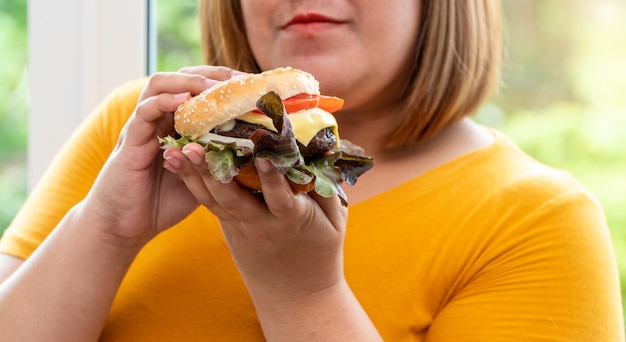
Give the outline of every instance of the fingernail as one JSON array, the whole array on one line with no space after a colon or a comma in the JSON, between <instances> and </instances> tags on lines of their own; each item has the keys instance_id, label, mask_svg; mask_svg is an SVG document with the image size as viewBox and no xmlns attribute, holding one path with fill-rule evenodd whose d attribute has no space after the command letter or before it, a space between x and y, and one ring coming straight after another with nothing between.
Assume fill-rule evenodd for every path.
<instances>
[{"instance_id":1,"label":"fingernail","mask_svg":"<svg viewBox=\"0 0 626 342\"><path fill-rule=\"evenodd\" d=\"M169 156L165 156L164 158L165 162L164 163L164 167L170 171L175 172L175 170L179 168L180 166L180 160L177 159Z\"/></svg>"},{"instance_id":2,"label":"fingernail","mask_svg":"<svg viewBox=\"0 0 626 342\"><path fill-rule=\"evenodd\" d=\"M188 99L189 96L190 98L190 93L188 92L183 93L175 94L174 97L177 100L184 100Z\"/></svg>"},{"instance_id":3,"label":"fingernail","mask_svg":"<svg viewBox=\"0 0 626 342\"><path fill-rule=\"evenodd\" d=\"M203 156L200 155L191 150L184 150L182 151L193 164L198 165L203 161Z\"/></svg>"},{"instance_id":4,"label":"fingernail","mask_svg":"<svg viewBox=\"0 0 626 342\"><path fill-rule=\"evenodd\" d=\"M270 171L272 167L272 163L268 160L263 158L256 158L256 160L255 161L257 170L260 172L266 173Z\"/></svg>"},{"instance_id":5,"label":"fingernail","mask_svg":"<svg viewBox=\"0 0 626 342\"><path fill-rule=\"evenodd\" d=\"M208 88L212 88L214 86L218 83L219 83L218 81L210 79L205 79L205 82Z\"/></svg>"}]
</instances>

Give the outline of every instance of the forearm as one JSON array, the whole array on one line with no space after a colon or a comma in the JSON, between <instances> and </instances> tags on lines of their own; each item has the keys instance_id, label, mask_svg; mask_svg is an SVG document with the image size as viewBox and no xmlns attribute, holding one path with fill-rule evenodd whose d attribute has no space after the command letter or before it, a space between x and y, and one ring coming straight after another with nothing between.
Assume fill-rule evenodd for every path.
<instances>
[{"instance_id":1,"label":"forearm","mask_svg":"<svg viewBox=\"0 0 626 342\"><path fill-rule=\"evenodd\" d=\"M278 293L253 293L253 300L267 341L382 341L380 335L345 281L341 281L326 289L305 297L295 298L286 298Z\"/></svg>"},{"instance_id":2,"label":"forearm","mask_svg":"<svg viewBox=\"0 0 626 342\"><path fill-rule=\"evenodd\" d=\"M103 239L91 225L93 221L79 206L73 209L29 259L9 278L0 287L0 340L21 341L93 341L97 340L116 292L130 264L138 252L138 247L121 247Z\"/></svg>"}]
</instances>

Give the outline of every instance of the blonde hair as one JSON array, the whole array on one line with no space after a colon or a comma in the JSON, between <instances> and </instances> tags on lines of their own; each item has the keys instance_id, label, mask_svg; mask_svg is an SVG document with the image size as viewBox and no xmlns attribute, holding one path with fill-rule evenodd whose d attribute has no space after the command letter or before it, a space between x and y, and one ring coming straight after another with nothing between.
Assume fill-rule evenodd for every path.
<instances>
[{"instance_id":1,"label":"blonde hair","mask_svg":"<svg viewBox=\"0 0 626 342\"><path fill-rule=\"evenodd\" d=\"M499 0L423 0L420 35L416 45L416 58L410 81L403 96L405 105L399 125L387 139L387 147L392 148L405 146L421 142L433 136L444 128L466 116L474 113L497 88L500 78L500 67L502 51L502 35L501 12ZM206 64L221 65L249 72L260 72L248 43L239 0L200 0L199 6L202 46Z\"/></svg>"},{"instance_id":2,"label":"blonde hair","mask_svg":"<svg viewBox=\"0 0 626 342\"><path fill-rule=\"evenodd\" d=\"M239 0L200 0L198 9L201 37L201 46L204 57L205 63L209 65L217 65L226 66L238 70L248 72L262 72L257 65L253 55L246 36L243 18L241 12Z\"/></svg>"}]
</instances>

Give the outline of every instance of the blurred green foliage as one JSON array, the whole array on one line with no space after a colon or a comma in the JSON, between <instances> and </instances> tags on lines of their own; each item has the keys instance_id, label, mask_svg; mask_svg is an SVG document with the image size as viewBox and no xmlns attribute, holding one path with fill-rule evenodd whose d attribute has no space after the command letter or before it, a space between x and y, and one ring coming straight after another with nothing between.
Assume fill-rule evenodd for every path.
<instances>
[{"instance_id":1,"label":"blurred green foliage","mask_svg":"<svg viewBox=\"0 0 626 342\"><path fill-rule=\"evenodd\" d=\"M1 0L0 6L0 148L0 234L8 224L25 199L26 193L26 176L25 169L27 130L28 97L27 66L27 29L26 0Z\"/></svg>"},{"instance_id":2,"label":"blurred green foliage","mask_svg":"<svg viewBox=\"0 0 626 342\"><path fill-rule=\"evenodd\" d=\"M155 0L156 6L158 39L157 44L157 71L174 71L186 66L203 64L201 50L199 44L200 40L199 23L197 15L197 0Z\"/></svg>"},{"instance_id":3,"label":"blurred green foliage","mask_svg":"<svg viewBox=\"0 0 626 342\"><path fill-rule=\"evenodd\" d=\"M477 121L504 131L525 151L547 164L568 170L587 187L605 209L618 260L623 287L622 293L626 293L626 137L623 131L626 125L626 3L622 0L506 0L502 2L505 13L507 53L501 93L474 115ZM11 219L25 198L26 186L25 168L27 100L28 95L26 59L26 0L3 0L0 6L0 120L0 233ZM157 70L172 71L184 66L202 63L195 0L158 0L156 11L158 18L158 47Z\"/></svg>"}]
</instances>

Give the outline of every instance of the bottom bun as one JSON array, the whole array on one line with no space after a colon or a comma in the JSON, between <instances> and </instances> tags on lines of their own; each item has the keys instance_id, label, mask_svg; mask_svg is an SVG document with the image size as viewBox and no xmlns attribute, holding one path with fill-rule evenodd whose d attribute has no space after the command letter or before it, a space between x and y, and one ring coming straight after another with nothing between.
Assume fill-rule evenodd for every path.
<instances>
[{"instance_id":1,"label":"bottom bun","mask_svg":"<svg viewBox=\"0 0 626 342\"><path fill-rule=\"evenodd\" d=\"M234 178L236 182L240 185L255 191L261 191L261 183L255 165L252 163L244 163L238 170L238 174ZM293 191L296 192L309 192L314 190L315 184L314 180L306 184L298 184L288 180Z\"/></svg>"}]
</instances>

